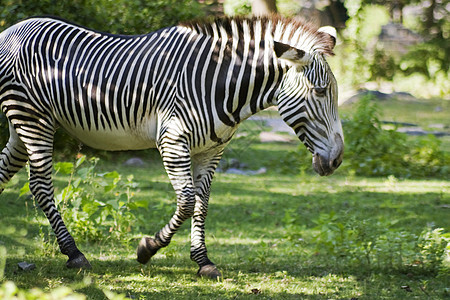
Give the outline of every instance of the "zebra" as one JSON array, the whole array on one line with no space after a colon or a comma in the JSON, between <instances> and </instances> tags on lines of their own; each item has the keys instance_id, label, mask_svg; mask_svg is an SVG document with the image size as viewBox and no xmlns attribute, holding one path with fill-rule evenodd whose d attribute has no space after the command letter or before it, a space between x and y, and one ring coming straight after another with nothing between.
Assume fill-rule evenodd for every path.
<instances>
[{"instance_id":1,"label":"zebra","mask_svg":"<svg viewBox=\"0 0 450 300\"><path fill-rule=\"evenodd\" d=\"M55 127L59 126L86 145L103 150L132 150L157 148L177 198L176 211L167 224L152 237L143 237L137 248L137 261L145 265L161 247L166 247L185 220L191 219L191 259L200 266L197 275L213 278L223 275L208 257L205 242L205 219L207 215L211 181L225 148L241 123L252 115L271 106L276 106L281 116L311 153L313 169L321 176L330 175L341 164L343 155L343 133L337 109L337 82L326 60L326 56L334 55L335 29L328 27L317 28L304 22L277 17L225 18L183 23L147 34L130 36L105 33L85 28L58 18L45 16L29 18L10 27L0 34L0 107L8 120L10 137L0 156L0 188L4 188L13 175L29 161L29 186L32 194L48 219L57 239L61 252L68 256L67 268L91 268L90 263L76 245L55 206L52 179L52 156Z\"/></svg>"}]
</instances>

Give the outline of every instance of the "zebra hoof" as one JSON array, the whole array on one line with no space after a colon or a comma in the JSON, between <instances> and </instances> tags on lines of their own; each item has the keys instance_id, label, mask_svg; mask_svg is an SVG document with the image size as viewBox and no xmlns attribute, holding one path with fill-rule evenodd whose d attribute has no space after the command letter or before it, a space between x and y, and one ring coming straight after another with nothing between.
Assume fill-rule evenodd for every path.
<instances>
[{"instance_id":1,"label":"zebra hoof","mask_svg":"<svg viewBox=\"0 0 450 300\"><path fill-rule=\"evenodd\" d=\"M90 263L89 262L81 252L80 253L80 254L74 258L72 259L68 258L70 259L66 262L66 267L69 268L80 269L90 269L92 268Z\"/></svg>"},{"instance_id":2,"label":"zebra hoof","mask_svg":"<svg viewBox=\"0 0 450 300\"><path fill-rule=\"evenodd\" d=\"M220 271L218 270L214 264L209 264L200 267L197 273L198 276L205 278L215 279L215 280L221 277L222 277L222 275Z\"/></svg>"},{"instance_id":3,"label":"zebra hoof","mask_svg":"<svg viewBox=\"0 0 450 300\"><path fill-rule=\"evenodd\" d=\"M154 256L159 249L160 248L156 243L155 239L148 237L143 237L140 242L137 249L137 261L142 264L146 264L150 259L153 255Z\"/></svg>"}]
</instances>

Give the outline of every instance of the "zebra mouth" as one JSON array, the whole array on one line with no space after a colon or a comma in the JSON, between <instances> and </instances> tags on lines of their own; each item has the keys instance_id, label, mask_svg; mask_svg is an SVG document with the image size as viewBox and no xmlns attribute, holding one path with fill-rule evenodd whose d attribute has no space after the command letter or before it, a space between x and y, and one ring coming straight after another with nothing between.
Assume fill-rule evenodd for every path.
<instances>
[{"instance_id":1,"label":"zebra mouth","mask_svg":"<svg viewBox=\"0 0 450 300\"><path fill-rule=\"evenodd\" d=\"M333 174L334 170L340 165L340 162L337 163L334 161L330 163L329 159L324 157L317 153L313 155L312 164L313 164L313 168L317 174L318 173L321 176L328 176L332 174Z\"/></svg>"}]
</instances>

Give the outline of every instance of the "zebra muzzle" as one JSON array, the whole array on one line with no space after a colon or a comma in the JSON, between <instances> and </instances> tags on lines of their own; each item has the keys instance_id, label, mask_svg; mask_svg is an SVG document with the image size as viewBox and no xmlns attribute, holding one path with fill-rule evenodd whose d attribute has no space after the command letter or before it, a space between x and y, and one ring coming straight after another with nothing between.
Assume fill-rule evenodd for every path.
<instances>
[{"instance_id":1,"label":"zebra muzzle","mask_svg":"<svg viewBox=\"0 0 450 300\"><path fill-rule=\"evenodd\" d=\"M334 145L330 151L326 153L322 153L316 152L313 154L313 158L312 162L314 170L321 176L327 176L332 174L341 164L343 160L344 146L343 139L340 134L336 133L334 141Z\"/></svg>"},{"instance_id":2,"label":"zebra muzzle","mask_svg":"<svg viewBox=\"0 0 450 300\"><path fill-rule=\"evenodd\" d=\"M317 153L313 155L313 159L312 162L314 170L321 176L326 176L330 175L339 167L342 162L342 154L337 157L333 159L328 158Z\"/></svg>"}]
</instances>

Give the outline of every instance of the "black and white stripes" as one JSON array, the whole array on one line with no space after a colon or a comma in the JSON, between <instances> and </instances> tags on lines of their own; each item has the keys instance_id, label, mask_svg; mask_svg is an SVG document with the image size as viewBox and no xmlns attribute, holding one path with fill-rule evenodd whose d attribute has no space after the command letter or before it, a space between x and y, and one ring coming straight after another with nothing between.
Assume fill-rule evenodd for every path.
<instances>
[{"instance_id":1,"label":"black and white stripes","mask_svg":"<svg viewBox=\"0 0 450 300\"><path fill-rule=\"evenodd\" d=\"M313 166L320 175L330 175L342 160L343 136L337 110L337 90L336 81L324 57L332 54L335 39L325 30L318 30L300 22L275 18L256 18L250 19L228 18L214 20L210 22L182 24L139 36L124 36L101 33L56 19L44 17L28 19L11 27L0 34L0 105L10 124L10 138L0 157L0 184L4 185L26 162L30 161L30 186L33 194L47 216L57 236L62 252L69 256L68 267L87 267L89 263L75 245L54 204L51 178L53 142L53 132L58 124L87 145L106 150L122 150L156 148L160 151L166 170L177 195L177 210L169 223L152 238L144 238L138 249L138 260L144 264L160 248L168 245L173 235L186 219L192 218L191 256L200 266L199 274L214 277L221 275L207 257L204 236L204 227L212 178L223 151L240 123L252 115L270 106L277 105L281 115L313 154Z\"/></svg>"}]
</instances>

